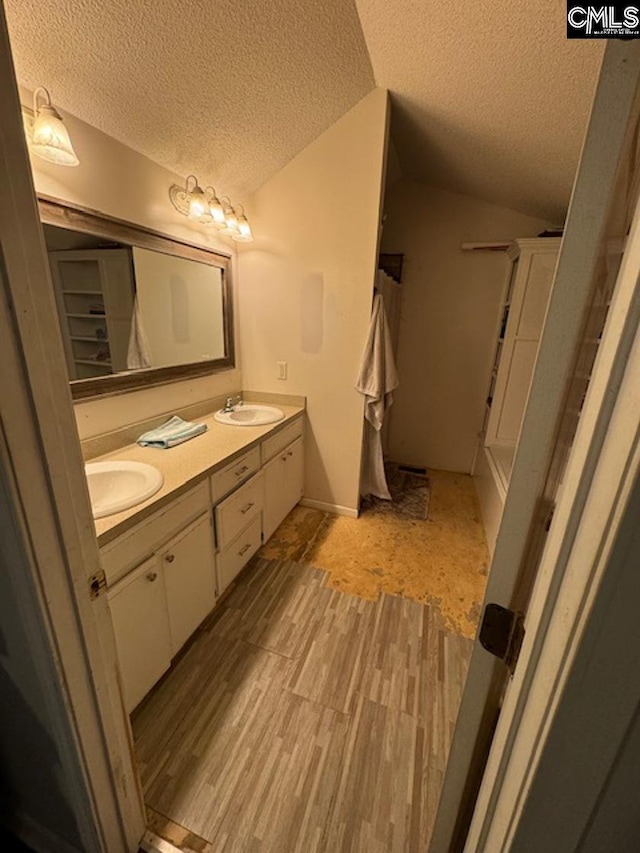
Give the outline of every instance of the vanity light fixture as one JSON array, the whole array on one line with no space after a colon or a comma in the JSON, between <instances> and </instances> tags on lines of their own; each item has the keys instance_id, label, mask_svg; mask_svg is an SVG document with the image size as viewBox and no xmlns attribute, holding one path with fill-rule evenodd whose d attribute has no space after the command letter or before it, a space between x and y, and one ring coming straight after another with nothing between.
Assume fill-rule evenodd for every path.
<instances>
[{"instance_id":1,"label":"vanity light fixture","mask_svg":"<svg viewBox=\"0 0 640 853\"><path fill-rule=\"evenodd\" d=\"M250 225L244 212L244 208L240 206L242 212L237 219L237 232L233 233L232 237L235 241L242 242L251 242L253 239L252 231Z\"/></svg>"},{"instance_id":2,"label":"vanity light fixture","mask_svg":"<svg viewBox=\"0 0 640 853\"><path fill-rule=\"evenodd\" d=\"M229 198L225 196L220 199L212 186L207 186L205 191L202 190L195 175L188 175L184 187L174 184L169 187L169 196L172 204L178 211L190 219L207 225L211 225L223 234L230 236L238 242L249 242L253 240L253 235L243 207L239 205L240 215L233 207Z\"/></svg>"},{"instance_id":3,"label":"vanity light fixture","mask_svg":"<svg viewBox=\"0 0 640 853\"><path fill-rule=\"evenodd\" d=\"M35 90L33 98L33 123L30 129L29 138L30 148L32 152L41 158L58 165L69 166L79 166L79 160L73 148L69 134L60 115L51 103L49 91L42 86ZM44 101L38 104L39 97Z\"/></svg>"}]
</instances>

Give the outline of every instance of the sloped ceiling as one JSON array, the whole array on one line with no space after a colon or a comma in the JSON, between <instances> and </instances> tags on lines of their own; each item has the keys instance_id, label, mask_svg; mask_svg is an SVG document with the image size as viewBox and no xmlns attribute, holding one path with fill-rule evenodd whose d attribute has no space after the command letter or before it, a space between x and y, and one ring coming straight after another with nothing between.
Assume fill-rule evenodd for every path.
<instances>
[{"instance_id":1,"label":"sloped ceiling","mask_svg":"<svg viewBox=\"0 0 640 853\"><path fill-rule=\"evenodd\" d=\"M393 106L393 136L403 175L559 223L564 220L603 50L602 42L566 41L566 4L561 0L550 3L527 3L520 0L484 0L480 2L448 3L441 0L355 0L378 85L391 90Z\"/></svg>"},{"instance_id":2,"label":"sloped ceiling","mask_svg":"<svg viewBox=\"0 0 640 853\"><path fill-rule=\"evenodd\" d=\"M18 76L23 86L49 86L56 104L159 163L182 174L193 173L239 200L250 194L377 85L390 89L394 106L392 131L403 174L419 180L559 222L565 214L603 47L601 43L565 41L564 2L541 5L504 0L459 4L430 0L268 0L253 3L234 0L5 0Z\"/></svg>"},{"instance_id":3,"label":"sloped ceiling","mask_svg":"<svg viewBox=\"0 0 640 853\"><path fill-rule=\"evenodd\" d=\"M13 53L19 83L31 89L42 84L50 89L54 103L160 164L186 176L191 173L237 200L249 195L375 87L372 71L354 3L349 0L270 0L261 3L250 0L32 0L5 0Z\"/></svg>"}]
</instances>

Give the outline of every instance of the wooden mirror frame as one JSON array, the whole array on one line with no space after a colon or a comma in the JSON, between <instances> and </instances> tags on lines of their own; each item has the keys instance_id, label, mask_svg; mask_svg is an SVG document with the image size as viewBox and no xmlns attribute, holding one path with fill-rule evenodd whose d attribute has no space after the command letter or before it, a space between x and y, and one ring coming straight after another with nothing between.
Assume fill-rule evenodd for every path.
<instances>
[{"instance_id":1,"label":"wooden mirror frame","mask_svg":"<svg viewBox=\"0 0 640 853\"><path fill-rule=\"evenodd\" d=\"M221 358L178 365L143 369L87 379L70 380L72 398L76 400L149 387L183 379L206 375L216 371L235 368L234 330L233 325L233 298L231 276L231 257L183 240L179 240L148 228L110 217L100 213L79 207L39 194L38 203L41 223L108 239L129 246L149 249L214 266L221 270L225 355Z\"/></svg>"}]
</instances>

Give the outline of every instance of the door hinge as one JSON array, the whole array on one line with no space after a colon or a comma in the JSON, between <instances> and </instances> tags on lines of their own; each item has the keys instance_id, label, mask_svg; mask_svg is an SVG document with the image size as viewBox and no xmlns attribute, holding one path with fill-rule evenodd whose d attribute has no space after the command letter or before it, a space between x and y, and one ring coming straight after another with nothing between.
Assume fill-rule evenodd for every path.
<instances>
[{"instance_id":1,"label":"door hinge","mask_svg":"<svg viewBox=\"0 0 640 853\"><path fill-rule=\"evenodd\" d=\"M490 603L486 605L479 635L479 639L482 646L493 655L503 660L513 674L517 662L525 633L524 622L524 615L495 603Z\"/></svg>"},{"instance_id":2,"label":"door hinge","mask_svg":"<svg viewBox=\"0 0 640 853\"><path fill-rule=\"evenodd\" d=\"M93 600L100 596L107 588L106 576L104 570L100 570L89 578L89 584L90 598Z\"/></svg>"}]
</instances>

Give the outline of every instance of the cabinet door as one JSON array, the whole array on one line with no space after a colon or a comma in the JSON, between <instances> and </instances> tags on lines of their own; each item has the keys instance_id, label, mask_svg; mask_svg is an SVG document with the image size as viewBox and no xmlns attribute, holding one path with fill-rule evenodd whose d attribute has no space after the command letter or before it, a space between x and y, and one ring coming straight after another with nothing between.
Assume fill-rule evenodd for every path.
<instances>
[{"instance_id":1,"label":"cabinet door","mask_svg":"<svg viewBox=\"0 0 640 853\"><path fill-rule=\"evenodd\" d=\"M167 604L161 566L155 557L144 562L112 589L108 595L121 674L126 710L131 712L169 667L172 655Z\"/></svg>"},{"instance_id":2,"label":"cabinet door","mask_svg":"<svg viewBox=\"0 0 640 853\"><path fill-rule=\"evenodd\" d=\"M263 533L266 542L286 516L302 497L303 473L303 441L301 437L280 451L277 456L264 466L265 485L263 517Z\"/></svg>"},{"instance_id":3,"label":"cabinet door","mask_svg":"<svg viewBox=\"0 0 640 853\"><path fill-rule=\"evenodd\" d=\"M303 487L304 457L303 442L301 438L291 444L286 450L285 479L286 507L286 514L302 499Z\"/></svg>"},{"instance_id":4,"label":"cabinet door","mask_svg":"<svg viewBox=\"0 0 640 853\"><path fill-rule=\"evenodd\" d=\"M287 506L288 500L286 471L287 459L286 448L282 452L263 467L264 477L263 537L266 542L284 518L288 511Z\"/></svg>"},{"instance_id":5,"label":"cabinet door","mask_svg":"<svg viewBox=\"0 0 640 853\"><path fill-rule=\"evenodd\" d=\"M216 595L215 590L215 561L210 516L208 512L202 515L166 545L160 555L164 571L171 639L172 653L174 656L186 641L214 607Z\"/></svg>"}]
</instances>

